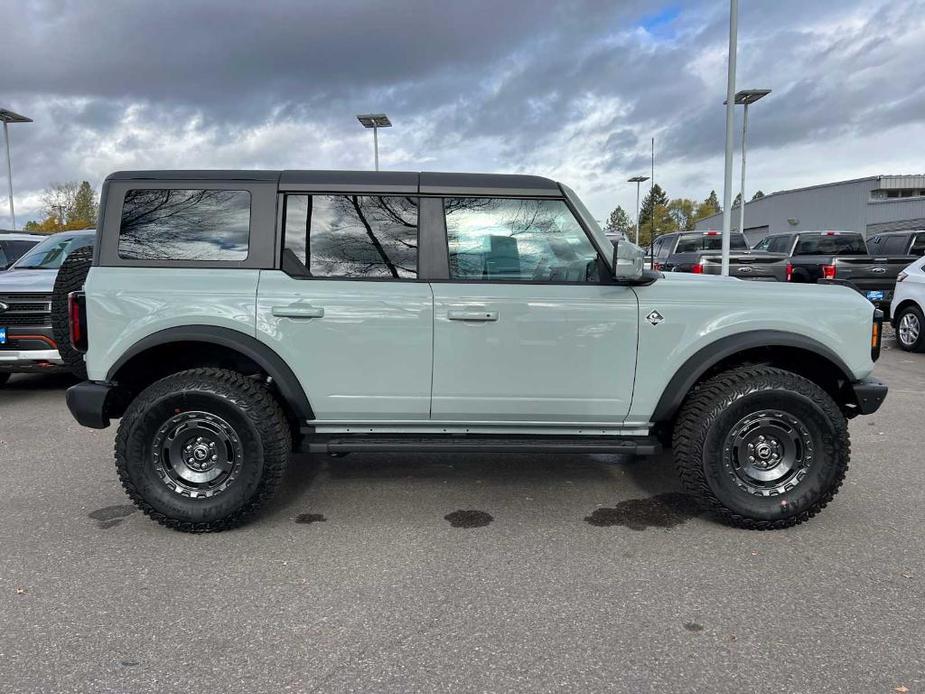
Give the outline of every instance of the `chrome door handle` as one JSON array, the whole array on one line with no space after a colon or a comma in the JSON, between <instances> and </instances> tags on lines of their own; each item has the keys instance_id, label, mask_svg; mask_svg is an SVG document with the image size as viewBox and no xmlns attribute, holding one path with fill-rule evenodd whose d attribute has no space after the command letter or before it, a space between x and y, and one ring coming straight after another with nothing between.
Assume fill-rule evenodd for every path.
<instances>
[{"instance_id":1,"label":"chrome door handle","mask_svg":"<svg viewBox=\"0 0 925 694\"><path fill-rule=\"evenodd\" d=\"M465 321L471 321L486 322L497 321L499 317L498 311L473 311L451 310L448 313L448 320Z\"/></svg>"},{"instance_id":2,"label":"chrome door handle","mask_svg":"<svg viewBox=\"0 0 925 694\"><path fill-rule=\"evenodd\" d=\"M289 305L285 306L276 306L272 307L271 312L274 317L301 319L321 318L324 317L324 308L302 305Z\"/></svg>"}]
</instances>

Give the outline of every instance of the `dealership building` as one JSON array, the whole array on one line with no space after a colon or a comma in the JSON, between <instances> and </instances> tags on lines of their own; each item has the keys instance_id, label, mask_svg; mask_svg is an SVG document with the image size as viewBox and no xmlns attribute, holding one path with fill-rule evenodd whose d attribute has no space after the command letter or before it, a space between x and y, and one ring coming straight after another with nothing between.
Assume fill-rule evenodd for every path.
<instances>
[{"instance_id":1,"label":"dealership building","mask_svg":"<svg viewBox=\"0 0 925 694\"><path fill-rule=\"evenodd\" d=\"M863 232L868 236L885 231L915 229L925 229L925 175L882 175L771 193L745 204L745 234L750 246L770 233L806 230L846 230ZM696 229L722 229L722 215L718 214L698 221ZM732 216L733 231L739 230L739 211L736 207Z\"/></svg>"}]
</instances>

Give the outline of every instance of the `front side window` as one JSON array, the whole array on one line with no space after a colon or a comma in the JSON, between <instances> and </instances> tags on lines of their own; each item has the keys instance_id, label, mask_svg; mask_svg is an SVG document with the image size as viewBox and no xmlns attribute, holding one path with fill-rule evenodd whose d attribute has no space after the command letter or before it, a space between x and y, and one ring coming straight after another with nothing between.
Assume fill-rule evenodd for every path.
<instances>
[{"instance_id":1,"label":"front side window","mask_svg":"<svg viewBox=\"0 0 925 694\"><path fill-rule=\"evenodd\" d=\"M556 200L483 198L448 198L444 201L448 239L450 279L501 281L577 282L600 282L597 252L565 201Z\"/></svg>"},{"instance_id":2,"label":"front side window","mask_svg":"<svg viewBox=\"0 0 925 694\"><path fill-rule=\"evenodd\" d=\"M704 234L699 233L693 234L683 234L679 240L676 251L677 253L694 252L703 250L708 251L716 251L722 249L722 234L713 232ZM733 232L730 236L730 250L747 250L748 247L742 234Z\"/></svg>"},{"instance_id":3,"label":"front side window","mask_svg":"<svg viewBox=\"0 0 925 694\"><path fill-rule=\"evenodd\" d=\"M767 251L769 246L770 241L770 237L765 237L758 242L753 248L753 250L763 251Z\"/></svg>"},{"instance_id":4,"label":"front side window","mask_svg":"<svg viewBox=\"0 0 925 694\"><path fill-rule=\"evenodd\" d=\"M414 197L359 195L316 195L294 194L285 198L285 250L296 258L312 277L368 279L413 279L417 277L418 235L418 199Z\"/></svg>"},{"instance_id":5,"label":"front side window","mask_svg":"<svg viewBox=\"0 0 925 694\"><path fill-rule=\"evenodd\" d=\"M792 246L792 237L788 235L781 236L769 237L769 241L767 246L767 250L772 253L778 253L789 254Z\"/></svg>"},{"instance_id":6,"label":"front side window","mask_svg":"<svg viewBox=\"0 0 925 694\"><path fill-rule=\"evenodd\" d=\"M119 241L119 257L123 259L142 260L243 261L248 257L250 221L250 193L241 190L134 189L126 192L122 210Z\"/></svg>"},{"instance_id":7,"label":"front side window","mask_svg":"<svg viewBox=\"0 0 925 694\"><path fill-rule=\"evenodd\" d=\"M671 254L672 248L675 243L676 237L670 237L661 239L659 247L656 252L656 257L663 259L667 258Z\"/></svg>"},{"instance_id":8,"label":"front side window","mask_svg":"<svg viewBox=\"0 0 925 694\"><path fill-rule=\"evenodd\" d=\"M925 255L925 233L916 234L911 246L909 253L910 255L919 256L919 257Z\"/></svg>"}]
</instances>

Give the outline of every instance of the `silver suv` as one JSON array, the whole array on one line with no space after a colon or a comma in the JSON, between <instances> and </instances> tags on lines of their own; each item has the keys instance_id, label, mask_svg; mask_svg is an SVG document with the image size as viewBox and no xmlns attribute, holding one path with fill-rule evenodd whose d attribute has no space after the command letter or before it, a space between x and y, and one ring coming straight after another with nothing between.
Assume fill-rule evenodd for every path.
<instances>
[{"instance_id":1,"label":"silver suv","mask_svg":"<svg viewBox=\"0 0 925 694\"><path fill-rule=\"evenodd\" d=\"M82 292L71 294L74 347L84 349L89 380L68 390L68 405L80 424L101 429L119 417L115 466L128 495L145 513L166 526L190 532L219 531L253 516L279 486L292 449L333 455L361 451L621 453L647 455L671 444L683 485L726 521L745 528L781 528L803 522L827 505L842 482L850 456L846 418L878 409L887 387L869 378L879 351L879 317L870 303L847 287L749 283L730 278L644 271L642 250L626 242L610 243L576 195L564 185L535 176L434 173L291 171L158 171L114 173L104 183L97 248Z\"/></svg>"}]
</instances>

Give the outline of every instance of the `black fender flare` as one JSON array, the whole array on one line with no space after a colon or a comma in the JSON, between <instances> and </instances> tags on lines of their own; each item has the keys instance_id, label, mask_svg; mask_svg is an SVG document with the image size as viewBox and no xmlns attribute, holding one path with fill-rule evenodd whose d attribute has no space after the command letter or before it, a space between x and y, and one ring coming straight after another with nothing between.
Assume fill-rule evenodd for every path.
<instances>
[{"instance_id":1,"label":"black fender flare","mask_svg":"<svg viewBox=\"0 0 925 694\"><path fill-rule=\"evenodd\" d=\"M107 374L107 381L114 383L120 370L135 357L153 348L171 343L188 342L197 342L214 344L234 350L249 358L261 367L273 381L292 412L303 420L315 418L308 399L301 384L288 364L271 348L250 335L230 328L205 325L189 325L180 327L170 328L153 333L141 339L124 352L110 368Z\"/></svg>"},{"instance_id":2,"label":"black fender flare","mask_svg":"<svg viewBox=\"0 0 925 694\"><path fill-rule=\"evenodd\" d=\"M799 349L813 353L827 360L840 371L846 381L851 382L855 380L849 368L835 352L813 338L798 334L774 330L757 330L724 337L704 347L687 359L675 373L663 391L652 418L652 422L665 422L671 420L692 388L708 370L720 362L738 353L762 347L783 347Z\"/></svg>"}]
</instances>

